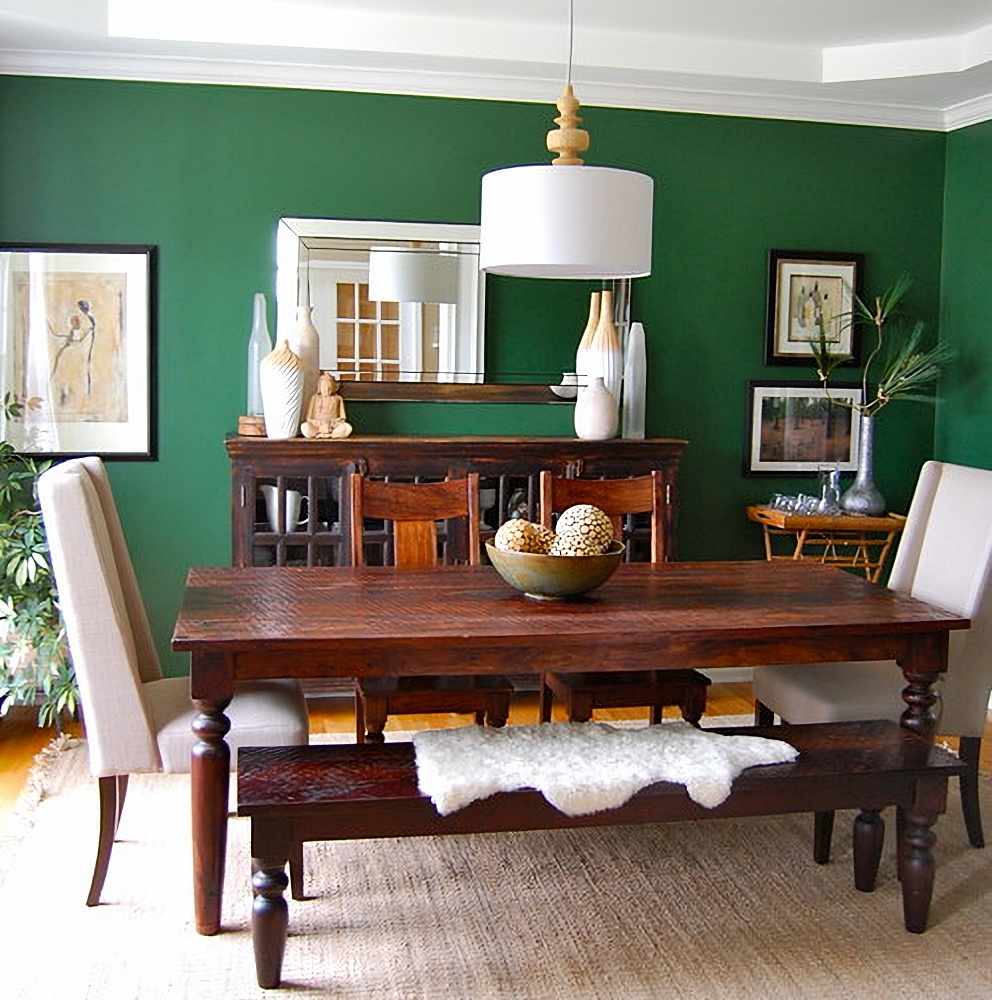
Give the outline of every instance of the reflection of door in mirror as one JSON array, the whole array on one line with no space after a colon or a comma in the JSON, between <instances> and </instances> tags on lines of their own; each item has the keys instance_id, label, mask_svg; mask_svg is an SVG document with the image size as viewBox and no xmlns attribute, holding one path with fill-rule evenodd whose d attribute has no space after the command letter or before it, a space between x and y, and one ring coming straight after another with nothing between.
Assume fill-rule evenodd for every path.
<instances>
[{"instance_id":1,"label":"reflection of door in mirror","mask_svg":"<svg viewBox=\"0 0 992 1000\"><path fill-rule=\"evenodd\" d=\"M399 223L282 219L277 238L277 289L279 330L293 329L296 305L310 302L321 343L320 368L335 372L342 380L396 381L482 382L483 335L482 276L478 270L477 227ZM370 290L370 261L377 258Z\"/></svg>"}]
</instances>

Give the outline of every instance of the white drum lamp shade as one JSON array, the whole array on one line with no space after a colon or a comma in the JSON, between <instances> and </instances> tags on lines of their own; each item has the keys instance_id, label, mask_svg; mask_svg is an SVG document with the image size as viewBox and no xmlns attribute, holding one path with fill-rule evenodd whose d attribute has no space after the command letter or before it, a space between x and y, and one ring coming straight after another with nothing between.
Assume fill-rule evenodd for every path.
<instances>
[{"instance_id":1,"label":"white drum lamp shade","mask_svg":"<svg viewBox=\"0 0 992 1000\"><path fill-rule=\"evenodd\" d=\"M373 301L437 303L453 303L458 302L459 273L457 256L428 250L374 249L369 253L369 299Z\"/></svg>"},{"instance_id":2,"label":"white drum lamp shade","mask_svg":"<svg viewBox=\"0 0 992 1000\"><path fill-rule=\"evenodd\" d=\"M513 276L570 279L602 279L644 277L651 273L653 214L653 179L645 174L608 167L551 164L509 167L484 174L482 181L480 269L488 272Z\"/></svg>"}]
</instances>

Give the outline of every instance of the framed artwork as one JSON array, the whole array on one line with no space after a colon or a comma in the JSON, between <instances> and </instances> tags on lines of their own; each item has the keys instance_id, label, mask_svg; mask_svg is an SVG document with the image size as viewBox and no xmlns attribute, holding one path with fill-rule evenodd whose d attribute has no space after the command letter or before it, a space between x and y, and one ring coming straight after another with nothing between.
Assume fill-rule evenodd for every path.
<instances>
[{"instance_id":1,"label":"framed artwork","mask_svg":"<svg viewBox=\"0 0 992 1000\"><path fill-rule=\"evenodd\" d=\"M22 411L17 418L0 416L0 427L6 440L22 454L45 458L93 454L108 459L152 460L156 458L156 247L142 245L0 244L0 371L4 396L21 404Z\"/></svg>"},{"instance_id":2,"label":"framed artwork","mask_svg":"<svg viewBox=\"0 0 992 1000\"><path fill-rule=\"evenodd\" d=\"M819 341L821 331L825 334L831 353L846 356L853 365L859 360L859 337L852 320L855 293L860 293L864 256L856 253L769 250L766 350L766 365L813 365L811 345Z\"/></svg>"},{"instance_id":3,"label":"framed artwork","mask_svg":"<svg viewBox=\"0 0 992 1000\"><path fill-rule=\"evenodd\" d=\"M860 413L851 406L862 402L861 384L841 383L831 385L828 391L817 381L753 381L748 383L745 461L745 475L815 473L826 464L849 472L857 469Z\"/></svg>"}]
</instances>

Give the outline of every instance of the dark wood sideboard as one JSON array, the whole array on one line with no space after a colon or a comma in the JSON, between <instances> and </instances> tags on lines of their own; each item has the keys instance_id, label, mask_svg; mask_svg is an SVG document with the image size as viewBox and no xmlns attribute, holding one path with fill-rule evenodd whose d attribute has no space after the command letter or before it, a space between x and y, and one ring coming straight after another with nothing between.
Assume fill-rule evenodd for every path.
<instances>
[{"instance_id":1,"label":"dark wood sideboard","mask_svg":"<svg viewBox=\"0 0 992 1000\"><path fill-rule=\"evenodd\" d=\"M657 469L663 474L666 493L665 557L675 559L679 468L686 441L670 439L588 441L563 437L506 437L355 436L344 440L270 440L265 438L231 436L225 441L231 464L232 560L235 566L300 565L341 565L350 562L348 505L342 501L349 473L415 481L478 473L483 497L483 538L490 537L509 516L538 517L538 473L545 468L563 476L604 478L637 475ZM633 560L646 558L646 522L633 517L624 528ZM366 526L367 558L372 564L390 541L386 529ZM290 490L302 494L304 522L286 531L286 495ZM263 488L274 487L283 512L274 529L270 525Z\"/></svg>"}]
</instances>

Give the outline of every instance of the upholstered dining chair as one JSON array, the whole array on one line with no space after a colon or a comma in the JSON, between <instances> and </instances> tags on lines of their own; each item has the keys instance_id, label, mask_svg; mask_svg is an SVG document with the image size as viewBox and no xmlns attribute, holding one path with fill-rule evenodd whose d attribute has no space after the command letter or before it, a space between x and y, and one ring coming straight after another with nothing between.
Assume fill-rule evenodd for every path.
<instances>
[{"instance_id":1,"label":"upholstered dining chair","mask_svg":"<svg viewBox=\"0 0 992 1000\"><path fill-rule=\"evenodd\" d=\"M164 677L104 465L97 457L66 460L41 474L37 485L58 596L78 684L90 771L98 779L100 806L98 850L86 905L99 903L131 773L188 771L194 738L190 727L194 715L188 677ZM234 765L237 746L307 744L308 714L301 687L292 681L264 681L239 684L227 712L232 724L228 736ZM302 851L296 847L293 862L295 886L300 886Z\"/></svg>"},{"instance_id":2,"label":"upholstered dining chair","mask_svg":"<svg viewBox=\"0 0 992 1000\"><path fill-rule=\"evenodd\" d=\"M366 518L391 522L392 565L399 570L441 566L452 557L441 552L437 528L439 521L465 525L467 563L475 565L481 561L478 474L470 474L464 479L414 483L370 479L355 472L350 485L352 565L365 564L364 526ZM356 741L381 743L389 714L474 713L476 723L499 727L506 723L513 686L503 675L429 675L404 677L363 677L356 680Z\"/></svg>"},{"instance_id":3,"label":"upholstered dining chair","mask_svg":"<svg viewBox=\"0 0 992 1000\"><path fill-rule=\"evenodd\" d=\"M659 670L620 672L597 671L593 669L580 673L546 672L541 677L539 716L542 722L550 721L554 698L564 702L569 721L589 721L595 708L649 706L651 724L661 723L665 705L678 705L684 719L697 727L705 709L709 678L696 670ZM615 539L623 540L623 519L626 514L650 513L650 550L652 563L664 559L664 492L662 478L658 470L643 476L615 479L563 478L545 470L540 473L540 508L542 525L553 527L554 516L576 504L592 504L608 515L613 523Z\"/></svg>"},{"instance_id":4,"label":"upholstered dining chair","mask_svg":"<svg viewBox=\"0 0 992 1000\"><path fill-rule=\"evenodd\" d=\"M961 801L970 843L977 848L985 846L978 798L978 764L992 681L992 471L930 460L921 471L887 586L972 620L971 629L950 633L949 668L935 687L940 698L937 734L960 737L960 757L969 767L961 779ZM794 724L887 718L898 720L905 707L901 695L906 683L901 670L893 660L802 665L769 665L754 668L753 679L757 725L771 725L775 716ZM824 860L829 852L829 821L818 818L818 840L825 837Z\"/></svg>"}]
</instances>

